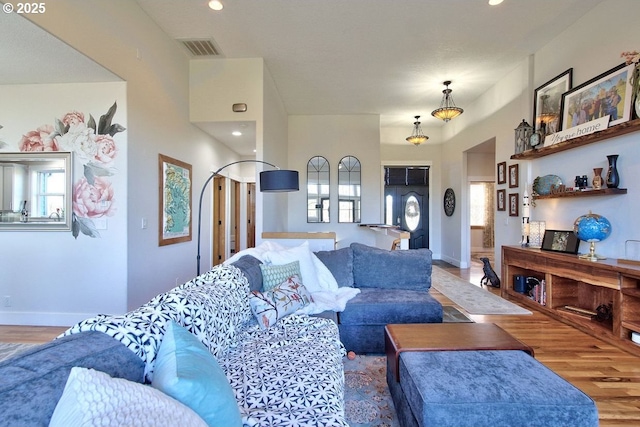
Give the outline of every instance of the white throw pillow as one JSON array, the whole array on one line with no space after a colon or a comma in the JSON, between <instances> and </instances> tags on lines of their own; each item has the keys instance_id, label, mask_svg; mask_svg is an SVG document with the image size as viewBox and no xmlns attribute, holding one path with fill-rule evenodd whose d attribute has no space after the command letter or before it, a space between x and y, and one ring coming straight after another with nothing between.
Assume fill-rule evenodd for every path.
<instances>
[{"instance_id":1,"label":"white throw pillow","mask_svg":"<svg viewBox=\"0 0 640 427\"><path fill-rule=\"evenodd\" d=\"M139 426L143 427L168 426L208 427L207 425L193 410L158 390L146 385L119 378L112 378L108 374L91 369L74 367L71 371L62 395L57 404L49 424L50 427L100 426L107 425L111 427Z\"/></svg>"}]
</instances>

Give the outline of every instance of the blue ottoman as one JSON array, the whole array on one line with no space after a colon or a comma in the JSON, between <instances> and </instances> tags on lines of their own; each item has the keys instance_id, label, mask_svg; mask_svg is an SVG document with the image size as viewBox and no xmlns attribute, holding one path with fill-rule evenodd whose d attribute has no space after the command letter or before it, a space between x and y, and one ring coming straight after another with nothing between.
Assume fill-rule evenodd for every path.
<instances>
[{"instance_id":1,"label":"blue ottoman","mask_svg":"<svg viewBox=\"0 0 640 427\"><path fill-rule=\"evenodd\" d=\"M562 426L598 427L598 413L594 401L584 393L524 352L507 350L490 351L447 351L405 352L400 355L400 382L396 381L393 372L387 371L387 380L402 427L514 427Z\"/></svg>"}]
</instances>

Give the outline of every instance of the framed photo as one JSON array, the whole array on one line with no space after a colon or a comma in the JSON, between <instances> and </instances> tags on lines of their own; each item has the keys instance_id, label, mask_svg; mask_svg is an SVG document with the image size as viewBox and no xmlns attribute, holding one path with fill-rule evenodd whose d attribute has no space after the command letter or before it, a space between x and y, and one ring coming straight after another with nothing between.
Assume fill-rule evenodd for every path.
<instances>
[{"instance_id":1,"label":"framed photo","mask_svg":"<svg viewBox=\"0 0 640 427\"><path fill-rule=\"evenodd\" d=\"M631 115L632 88L628 80L636 64L622 64L563 94L561 110L562 111L561 122L562 130L566 130L581 124L610 115L609 127L628 121Z\"/></svg>"},{"instance_id":2,"label":"framed photo","mask_svg":"<svg viewBox=\"0 0 640 427\"><path fill-rule=\"evenodd\" d=\"M519 185L519 164L509 165L509 188L517 188Z\"/></svg>"},{"instance_id":3,"label":"framed photo","mask_svg":"<svg viewBox=\"0 0 640 427\"><path fill-rule=\"evenodd\" d=\"M192 166L179 160L159 154L159 246L167 245L192 240L191 202L192 198Z\"/></svg>"},{"instance_id":4,"label":"framed photo","mask_svg":"<svg viewBox=\"0 0 640 427\"><path fill-rule=\"evenodd\" d=\"M497 178L498 184L505 184L506 182L506 162L501 162L497 164Z\"/></svg>"},{"instance_id":5,"label":"framed photo","mask_svg":"<svg viewBox=\"0 0 640 427\"><path fill-rule=\"evenodd\" d=\"M572 67L535 89L534 94L533 115L534 113L533 123L534 131L539 131L544 123L544 135L552 134L560 130L559 127L562 99L562 95L572 88Z\"/></svg>"},{"instance_id":6,"label":"framed photo","mask_svg":"<svg viewBox=\"0 0 640 427\"><path fill-rule=\"evenodd\" d=\"M500 211L506 211L506 190L504 189L499 189L501 190L497 190L497 199L496 197L497 205L497 210Z\"/></svg>"},{"instance_id":7,"label":"framed photo","mask_svg":"<svg viewBox=\"0 0 640 427\"><path fill-rule=\"evenodd\" d=\"M519 216L519 200L518 202L519 197L518 193L510 193L508 197L509 198L508 203L509 201L509 216Z\"/></svg>"},{"instance_id":8,"label":"framed photo","mask_svg":"<svg viewBox=\"0 0 640 427\"><path fill-rule=\"evenodd\" d=\"M543 250L573 254L577 255L580 241L573 231L559 230L545 230L544 236L541 249Z\"/></svg>"}]
</instances>

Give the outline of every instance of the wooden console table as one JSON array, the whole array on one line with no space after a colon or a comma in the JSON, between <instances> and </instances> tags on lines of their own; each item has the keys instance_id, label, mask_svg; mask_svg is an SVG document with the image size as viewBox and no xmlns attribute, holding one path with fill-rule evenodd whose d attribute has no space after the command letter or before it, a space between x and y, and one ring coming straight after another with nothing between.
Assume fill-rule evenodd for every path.
<instances>
[{"instance_id":1,"label":"wooden console table","mask_svg":"<svg viewBox=\"0 0 640 427\"><path fill-rule=\"evenodd\" d=\"M608 259L595 262L579 259L577 255L572 255L516 246L502 246L501 294L504 298L513 300L546 313L550 316L639 356L640 346L631 340L632 332L640 333L640 266L631 264L621 263L614 259ZM514 278L517 274L534 277L545 282L546 299L545 303L538 303L527 295L514 291ZM612 319L598 322L592 315L601 304L612 304Z\"/></svg>"}]
</instances>

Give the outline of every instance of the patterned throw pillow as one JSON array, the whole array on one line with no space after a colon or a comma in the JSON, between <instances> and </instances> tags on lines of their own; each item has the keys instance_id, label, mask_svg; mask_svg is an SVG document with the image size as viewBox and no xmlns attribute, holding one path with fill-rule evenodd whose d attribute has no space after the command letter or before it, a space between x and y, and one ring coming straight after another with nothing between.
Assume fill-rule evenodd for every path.
<instances>
[{"instance_id":1,"label":"patterned throw pillow","mask_svg":"<svg viewBox=\"0 0 640 427\"><path fill-rule=\"evenodd\" d=\"M261 327L264 331L274 325L276 321L310 304L313 300L310 294L301 282L299 275L294 275L276 287L269 291L263 292L252 291L249 295L249 300L251 309Z\"/></svg>"},{"instance_id":2,"label":"patterned throw pillow","mask_svg":"<svg viewBox=\"0 0 640 427\"><path fill-rule=\"evenodd\" d=\"M289 278L295 275L301 278L300 265L299 261L294 261L287 264L279 265L270 265L260 264L260 268L262 272L262 291L268 291L287 280Z\"/></svg>"}]
</instances>

